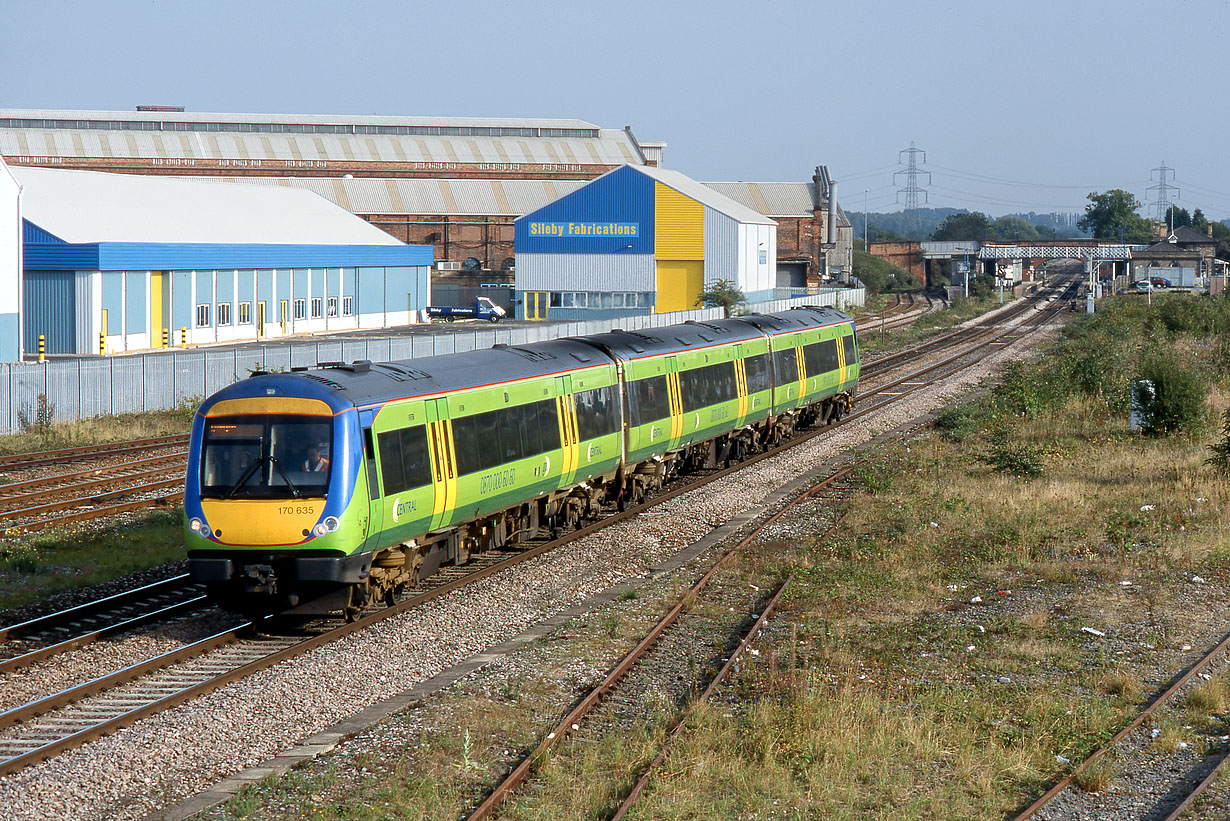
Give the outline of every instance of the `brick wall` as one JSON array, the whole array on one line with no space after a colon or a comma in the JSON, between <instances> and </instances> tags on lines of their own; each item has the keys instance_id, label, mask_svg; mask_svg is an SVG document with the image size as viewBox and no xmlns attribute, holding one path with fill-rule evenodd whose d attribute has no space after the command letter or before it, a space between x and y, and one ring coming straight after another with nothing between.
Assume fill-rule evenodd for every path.
<instances>
[{"instance_id":1,"label":"brick wall","mask_svg":"<svg viewBox=\"0 0 1230 821\"><path fill-rule=\"evenodd\" d=\"M513 257L514 228L512 216L491 216L403 215L360 214L360 216L400 240L409 244L433 245L435 252L435 259L439 261L463 261L468 258L478 259L483 269L500 270L505 261Z\"/></svg>"},{"instance_id":2,"label":"brick wall","mask_svg":"<svg viewBox=\"0 0 1230 821\"><path fill-rule=\"evenodd\" d=\"M921 243L913 241L901 241L899 242L876 242L870 243L869 252L873 255L884 259L892 264L904 269L910 273L920 282L926 282L924 264L921 258Z\"/></svg>"}]
</instances>

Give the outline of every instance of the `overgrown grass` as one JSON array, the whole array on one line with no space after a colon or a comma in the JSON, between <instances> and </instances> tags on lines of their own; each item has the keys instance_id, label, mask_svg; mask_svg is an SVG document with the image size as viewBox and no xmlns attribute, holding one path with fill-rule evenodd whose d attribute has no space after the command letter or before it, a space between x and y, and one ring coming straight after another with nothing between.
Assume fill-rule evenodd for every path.
<instances>
[{"instance_id":1,"label":"overgrown grass","mask_svg":"<svg viewBox=\"0 0 1230 821\"><path fill-rule=\"evenodd\" d=\"M152 512L142 522L99 531L87 527L75 532L58 531L37 533L17 538L9 537L0 546L0 611L28 604L59 592L109 581L152 567L184 559L182 510Z\"/></svg>"},{"instance_id":2,"label":"overgrown grass","mask_svg":"<svg viewBox=\"0 0 1230 821\"><path fill-rule=\"evenodd\" d=\"M1219 624L1216 594L1202 613L1200 575L1212 591L1230 581L1230 479L1205 464L1208 442L1197 432L1151 438L1128 432L1126 390L1139 352L1149 348L1208 374L1212 409L1230 393L1212 358L1220 345L1187 326L1172 327L1128 299L1091 320L1081 320L1053 356L1009 370L1004 384L979 401L943 415L937 430L883 454L860 470L841 534L825 539L802 537L754 554L766 575L796 577L784 606L718 702L688 710L686 732L634 812L638 818L999 818L1021 807L1115 734L1171 667L1183 666L1177 647ZM358 777L358 759L329 759L231 803L225 817L455 817L510 764L506 751L532 747L528 725L544 726L577 698L575 687L551 694L551 670L541 680L525 677L504 684L517 692L459 692L445 700L454 712L447 735L415 737L399 752L365 765L379 777ZM506 818L603 817L658 746L668 704L659 704L635 727L552 755L532 789L500 812ZM1160 750L1198 742L1193 726L1227 709L1230 687L1220 676L1188 693L1186 720L1164 722L1154 743ZM608 614L595 614L568 637L568 653L598 666L639 624ZM987 457L999 445L1020 448L1041 465L1041 475L1018 476ZM1080 777L1087 790L1104 790L1116 774L1110 760Z\"/></svg>"},{"instance_id":3,"label":"overgrown grass","mask_svg":"<svg viewBox=\"0 0 1230 821\"><path fill-rule=\"evenodd\" d=\"M0 454L10 454L177 434L188 434L199 399L187 400L174 410L100 417L70 422L33 421L24 431L0 437Z\"/></svg>"}]
</instances>

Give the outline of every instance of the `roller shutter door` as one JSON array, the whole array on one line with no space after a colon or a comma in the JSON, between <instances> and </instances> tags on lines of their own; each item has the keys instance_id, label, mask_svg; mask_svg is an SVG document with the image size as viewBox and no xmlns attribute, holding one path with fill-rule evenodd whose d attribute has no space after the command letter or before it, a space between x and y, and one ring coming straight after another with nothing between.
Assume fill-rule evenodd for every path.
<instances>
[{"instance_id":1,"label":"roller shutter door","mask_svg":"<svg viewBox=\"0 0 1230 821\"><path fill-rule=\"evenodd\" d=\"M24 279L24 345L28 353L38 353L38 335L45 335L47 353L67 354L76 352L76 328L75 273L70 271L26 271Z\"/></svg>"}]
</instances>

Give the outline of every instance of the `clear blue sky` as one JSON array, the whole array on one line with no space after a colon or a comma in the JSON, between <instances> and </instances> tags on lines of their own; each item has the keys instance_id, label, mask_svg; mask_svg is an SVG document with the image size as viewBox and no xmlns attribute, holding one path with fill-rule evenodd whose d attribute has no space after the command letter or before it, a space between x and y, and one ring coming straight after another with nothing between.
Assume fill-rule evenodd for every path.
<instances>
[{"instance_id":1,"label":"clear blue sky","mask_svg":"<svg viewBox=\"0 0 1230 821\"><path fill-rule=\"evenodd\" d=\"M1180 205L1220 219L1230 215L1229 109L1224 96L1230 52L1230 7L1225 0L1151 3L1128 0L893 2L558 2L395 2L391 0L226 0L189 3L169 0L1 0L0 107L132 110L137 104L180 104L192 111L579 118L613 129L630 125L640 140L666 140L665 164L701 180L807 180L816 164L828 164L847 210L862 210L865 189L870 210L895 210L898 151L913 142L927 151L930 203L989 212L1083 210L1086 193L1122 186L1147 202L1151 170L1164 161L1174 170Z\"/></svg>"}]
</instances>

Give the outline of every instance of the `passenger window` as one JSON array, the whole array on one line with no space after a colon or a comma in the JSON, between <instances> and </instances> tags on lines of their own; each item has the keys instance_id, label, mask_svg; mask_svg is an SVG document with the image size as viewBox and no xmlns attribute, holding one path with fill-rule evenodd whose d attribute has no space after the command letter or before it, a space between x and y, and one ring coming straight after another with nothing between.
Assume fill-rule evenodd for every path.
<instances>
[{"instance_id":1,"label":"passenger window","mask_svg":"<svg viewBox=\"0 0 1230 821\"><path fill-rule=\"evenodd\" d=\"M845 364L849 366L857 363L858 357L853 333L842 337L842 341L844 349Z\"/></svg>"},{"instance_id":2,"label":"passenger window","mask_svg":"<svg viewBox=\"0 0 1230 821\"><path fill-rule=\"evenodd\" d=\"M381 477L385 496L399 492L405 488L403 461L401 452L400 431L381 432L377 436L379 446L381 465Z\"/></svg>"},{"instance_id":3,"label":"passenger window","mask_svg":"<svg viewBox=\"0 0 1230 821\"><path fill-rule=\"evenodd\" d=\"M768 356L763 354L748 357L744 359L744 366L748 393L753 394L768 389L770 385L768 362Z\"/></svg>"},{"instance_id":4,"label":"passenger window","mask_svg":"<svg viewBox=\"0 0 1230 821\"><path fill-rule=\"evenodd\" d=\"M638 426L666 418L670 415L670 409L667 380L666 376L655 376L628 383L630 404L630 423L634 426Z\"/></svg>"},{"instance_id":5,"label":"passenger window","mask_svg":"<svg viewBox=\"0 0 1230 821\"><path fill-rule=\"evenodd\" d=\"M619 415L613 386L606 386L575 394L576 409L579 439L583 441L612 433L619 429Z\"/></svg>"}]
</instances>

